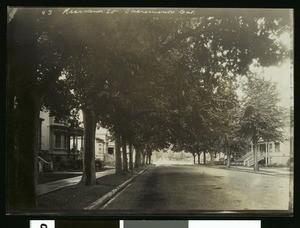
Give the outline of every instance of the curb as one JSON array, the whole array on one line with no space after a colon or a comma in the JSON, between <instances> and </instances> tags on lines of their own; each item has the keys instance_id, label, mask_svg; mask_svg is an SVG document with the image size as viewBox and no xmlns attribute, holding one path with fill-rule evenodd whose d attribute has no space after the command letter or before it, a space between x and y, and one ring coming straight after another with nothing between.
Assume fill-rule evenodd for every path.
<instances>
[{"instance_id":1,"label":"curb","mask_svg":"<svg viewBox=\"0 0 300 228\"><path fill-rule=\"evenodd\" d=\"M127 186L132 182L139 176L148 169L151 168L149 167L151 166L147 167L138 173L137 174L126 181L118 186L114 189L103 196L89 205L90 206L85 207L84 210L92 210L97 208L106 203L113 197Z\"/></svg>"}]
</instances>

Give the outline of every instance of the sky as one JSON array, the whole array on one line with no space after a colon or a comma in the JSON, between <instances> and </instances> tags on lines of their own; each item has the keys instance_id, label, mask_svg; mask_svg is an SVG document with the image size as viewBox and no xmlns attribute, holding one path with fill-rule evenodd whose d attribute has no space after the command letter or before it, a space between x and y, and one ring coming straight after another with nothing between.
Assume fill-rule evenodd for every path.
<instances>
[{"instance_id":1,"label":"sky","mask_svg":"<svg viewBox=\"0 0 300 228\"><path fill-rule=\"evenodd\" d=\"M293 66L292 64L293 60L291 60L291 56L289 56L289 58L279 66L274 66L266 68L265 71L266 74L265 77L277 83L277 87L281 96L281 100L280 105L284 107L288 107L294 103L293 98L294 89L293 87L294 83ZM280 35L278 39L281 44L285 47L291 50L293 50L293 36L287 32L285 32Z\"/></svg>"},{"instance_id":2,"label":"sky","mask_svg":"<svg viewBox=\"0 0 300 228\"><path fill-rule=\"evenodd\" d=\"M280 94L281 101L280 101L279 105L285 107L290 107L291 103L291 97L293 101L293 73L292 65L287 61L279 67L274 66L266 68L265 71L265 77L277 83L277 88Z\"/></svg>"},{"instance_id":3,"label":"sky","mask_svg":"<svg viewBox=\"0 0 300 228\"><path fill-rule=\"evenodd\" d=\"M290 108L289 107L294 105L294 89L293 87L294 83L293 66L291 56L289 56L286 60L276 66L265 67L259 69L259 72L263 71L265 73L261 74L266 78L276 83L280 98L279 106L286 108ZM283 46L288 49L293 50L293 36L287 32L283 32L278 38L279 43ZM237 93L239 97L242 97L243 95L241 88L238 88ZM249 67L250 71L254 69L254 65ZM238 80L243 81L243 78Z\"/></svg>"},{"instance_id":4,"label":"sky","mask_svg":"<svg viewBox=\"0 0 300 228\"><path fill-rule=\"evenodd\" d=\"M275 66L255 68L255 69L250 66L250 71L259 72L261 73L259 74L275 83L276 83L276 86L279 93L280 103L279 101L278 105L285 108L289 108L293 103L293 91L294 93L293 84L293 70L292 65L289 60L288 60L279 65L280 66ZM237 95L241 100L244 95L241 86L239 86L237 90ZM247 80L245 76L242 76L238 77L238 82L241 85L246 82L246 80Z\"/></svg>"}]
</instances>

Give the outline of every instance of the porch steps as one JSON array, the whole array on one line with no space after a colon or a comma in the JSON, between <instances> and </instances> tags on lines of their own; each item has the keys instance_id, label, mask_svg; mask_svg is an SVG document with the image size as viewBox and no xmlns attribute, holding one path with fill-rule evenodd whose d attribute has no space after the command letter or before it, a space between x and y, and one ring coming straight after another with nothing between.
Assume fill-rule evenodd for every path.
<instances>
[{"instance_id":1,"label":"porch steps","mask_svg":"<svg viewBox=\"0 0 300 228\"><path fill-rule=\"evenodd\" d=\"M246 153L245 155L238 159L238 162L243 163L244 166L253 166L254 164L253 152L249 151L251 152ZM264 159L265 157L266 156L262 153L261 152L258 156L258 162Z\"/></svg>"}]
</instances>

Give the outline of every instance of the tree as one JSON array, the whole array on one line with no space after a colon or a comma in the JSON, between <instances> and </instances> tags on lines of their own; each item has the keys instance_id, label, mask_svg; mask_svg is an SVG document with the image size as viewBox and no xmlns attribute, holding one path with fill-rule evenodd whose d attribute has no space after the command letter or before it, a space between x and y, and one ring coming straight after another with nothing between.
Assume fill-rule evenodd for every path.
<instances>
[{"instance_id":1,"label":"tree","mask_svg":"<svg viewBox=\"0 0 300 228\"><path fill-rule=\"evenodd\" d=\"M206 141L221 136L226 151L229 155L231 142L235 138L233 133L236 126L237 113L235 92L236 86L236 76L247 72L249 66L254 59L258 60L262 66L271 65L280 61L288 54L289 50L283 48L276 40L281 32L289 29L289 16L284 14L276 15L271 12L263 16L250 10L248 16L243 13L239 15L226 12L209 17L195 18L188 20L185 25L180 27L178 33L171 37L170 43L173 43L172 53L173 61L180 60L177 64L180 68L177 72L183 75L185 80L191 80L189 87L187 83L181 84L174 80L176 84L185 85L180 87L176 85L176 90L186 95L186 97L191 97L191 93L186 92L194 91L199 104L195 104L190 101L188 103L192 108L197 110L200 114L200 118L193 117L198 120L202 125L203 133L207 139L201 139L201 134L195 133L195 129L189 123L185 126L192 131L188 136L194 136L192 141L199 141L200 145L205 145ZM188 143L183 139L181 142L183 147L189 147L194 144ZM178 99L181 95L178 93L172 97ZM174 103L182 104L177 100Z\"/></svg>"},{"instance_id":2,"label":"tree","mask_svg":"<svg viewBox=\"0 0 300 228\"><path fill-rule=\"evenodd\" d=\"M49 112L49 116L53 116L58 121L62 121L69 124L71 127L75 128L79 127L80 123L79 116L79 111L78 109L79 105L77 100L73 93L69 90L68 85L64 79L61 75L58 80L54 81L51 85L45 92L43 99L41 110Z\"/></svg>"},{"instance_id":3,"label":"tree","mask_svg":"<svg viewBox=\"0 0 300 228\"><path fill-rule=\"evenodd\" d=\"M21 9L13 8L9 10L8 37L8 47L7 51L8 59L8 95L7 99L8 107L7 111L8 121L8 149L7 153L8 169L8 202L10 210L32 209L36 204L36 190L38 166L37 168L38 149L37 149L39 114L46 92L60 75L62 70L60 65L61 55L57 50L57 46L52 46L53 37L48 32L50 29L50 24L42 14L40 9Z\"/></svg>"},{"instance_id":4,"label":"tree","mask_svg":"<svg viewBox=\"0 0 300 228\"><path fill-rule=\"evenodd\" d=\"M122 173L122 160L120 148L121 148L121 137L119 133L117 132L115 132L115 149L116 155L115 153L116 159L116 174L118 174L118 175Z\"/></svg>"},{"instance_id":5,"label":"tree","mask_svg":"<svg viewBox=\"0 0 300 228\"><path fill-rule=\"evenodd\" d=\"M127 140L125 136L126 135L122 135L122 146L123 162L123 172L127 173L129 171L128 169L128 165L127 150Z\"/></svg>"},{"instance_id":6,"label":"tree","mask_svg":"<svg viewBox=\"0 0 300 228\"><path fill-rule=\"evenodd\" d=\"M139 165L140 153L151 138L154 138L154 129L157 133L157 123L152 122L163 113L164 104L161 97L165 88L161 83L163 75L163 66L158 57L160 43L159 40L164 33L159 33L153 28L154 20L146 18L135 20L126 18L117 23L119 27L126 30L119 35L118 46L115 50L119 57L115 61L118 66L111 71L112 76L108 79L107 90L109 94L109 105L100 119L101 125L107 127L113 132L119 132L129 143L134 145L136 149L136 162L135 166ZM148 29L139 30L142 28L149 27ZM123 164L127 161L123 159ZM126 163L123 167L127 167Z\"/></svg>"},{"instance_id":7,"label":"tree","mask_svg":"<svg viewBox=\"0 0 300 228\"><path fill-rule=\"evenodd\" d=\"M62 40L65 44L65 52L68 57L65 63L65 69L66 80L69 86L69 90L73 91L79 105L78 108L82 110L84 118L84 125L85 133L84 142L85 148L83 160L83 173L81 182L85 185L94 185L97 183L95 169L95 133L96 125L100 120L100 116L105 114L107 109L107 105L114 93L108 94L109 89L109 85L115 83L112 70L114 64L118 64L119 59L123 57L117 57L116 50L116 43L118 43L119 36L116 36L117 41L112 39L106 34L116 33L117 29L116 24L116 19L107 18L103 16L94 17L94 15L74 15L66 19L61 26L68 29L63 32ZM95 24L99 23L100 18L103 23L95 28ZM120 131L114 136L119 137ZM70 40L69 34L72 34L72 39Z\"/></svg>"},{"instance_id":8,"label":"tree","mask_svg":"<svg viewBox=\"0 0 300 228\"><path fill-rule=\"evenodd\" d=\"M276 87L276 84L264 78L263 75L249 75L248 80L244 87L245 96L243 100L241 117L240 122L240 133L244 136L250 137L253 145L254 170L257 171L259 170L258 163L257 144L259 139L261 138L264 140L268 141L272 140L277 141L282 139L282 129L284 125L283 118L283 112L282 108L278 105L279 99L279 94Z\"/></svg>"}]
</instances>

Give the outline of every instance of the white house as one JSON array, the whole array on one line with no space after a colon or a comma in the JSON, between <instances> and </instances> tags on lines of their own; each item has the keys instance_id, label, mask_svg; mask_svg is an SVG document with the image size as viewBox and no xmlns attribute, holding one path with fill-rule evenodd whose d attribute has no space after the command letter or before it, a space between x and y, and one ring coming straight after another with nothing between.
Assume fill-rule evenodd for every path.
<instances>
[{"instance_id":1,"label":"white house","mask_svg":"<svg viewBox=\"0 0 300 228\"><path fill-rule=\"evenodd\" d=\"M292 118L293 115L290 115L293 111L292 107L287 113L286 119L286 123L283 129L283 140L279 142L280 141L270 141L268 142L261 139L258 142L256 150L258 153L258 159L260 164L268 166L285 165L292 165L291 163L293 159L294 134L293 132L294 128L293 126L294 124ZM251 144L250 151L240 159L244 166L253 166L253 144Z\"/></svg>"},{"instance_id":2,"label":"white house","mask_svg":"<svg viewBox=\"0 0 300 228\"><path fill-rule=\"evenodd\" d=\"M40 172L43 168L43 166L47 166L52 162L57 163L63 159L75 159L81 156L84 147L83 142L84 136L82 127L74 128L70 127L67 123L63 122L59 122L55 120L55 117L49 116L48 112L41 111L40 114L39 143L38 141L39 150L38 154L39 156Z\"/></svg>"},{"instance_id":3,"label":"white house","mask_svg":"<svg viewBox=\"0 0 300 228\"><path fill-rule=\"evenodd\" d=\"M114 158L115 152L115 146L114 141L111 140L111 136L108 130L100 127L96 129L95 140L95 158L100 160L104 162L107 165L111 164L112 165L113 165L115 161L115 156Z\"/></svg>"}]
</instances>

